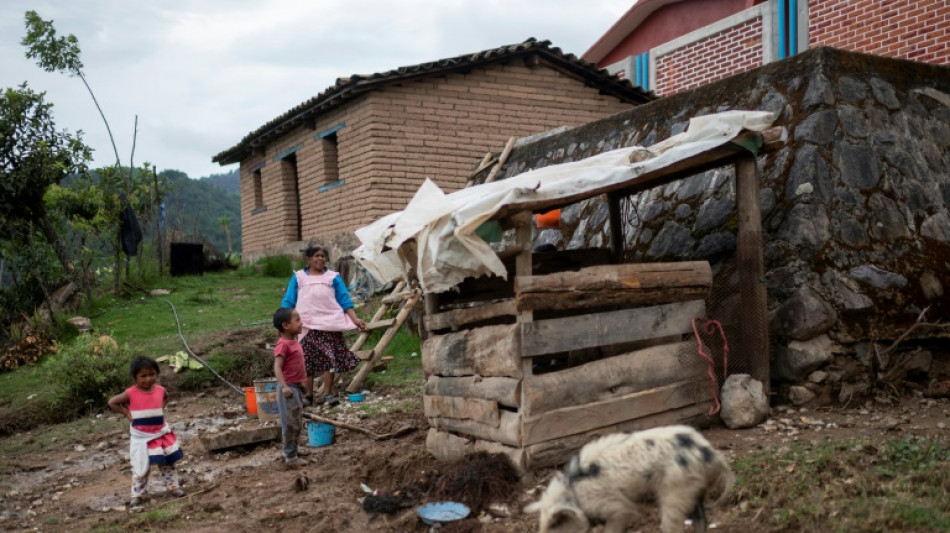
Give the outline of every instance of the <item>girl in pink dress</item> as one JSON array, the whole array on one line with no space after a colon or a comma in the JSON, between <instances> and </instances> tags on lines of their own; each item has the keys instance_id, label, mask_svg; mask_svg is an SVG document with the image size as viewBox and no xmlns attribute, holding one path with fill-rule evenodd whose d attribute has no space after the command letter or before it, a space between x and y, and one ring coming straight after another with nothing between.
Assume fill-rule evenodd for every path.
<instances>
[{"instance_id":1,"label":"girl in pink dress","mask_svg":"<svg viewBox=\"0 0 950 533\"><path fill-rule=\"evenodd\" d=\"M132 360L130 372L136 384L119 394L112 397L108 402L109 407L130 419L130 460L132 467L132 485L130 506L140 506L147 495L148 478L151 464L156 464L164 479L168 494L178 498L185 495L181 487L173 465L184 456L175 435L164 419L163 410L168 400L166 389L156 383L159 372L159 367L156 361L146 356L138 356Z\"/></svg>"},{"instance_id":2,"label":"girl in pink dress","mask_svg":"<svg viewBox=\"0 0 950 533\"><path fill-rule=\"evenodd\" d=\"M357 317L344 282L337 272L328 269L326 265L329 259L326 249L320 246L306 248L304 254L307 260L307 267L297 271L291 279L282 302L282 308L295 308L301 317L303 328L300 338L300 343L304 351L307 373L305 388L308 401L313 402L313 376L323 373L323 401L332 401L332 374L353 370L360 362L359 358L347 348L342 332L346 330L365 329L366 323Z\"/></svg>"}]
</instances>

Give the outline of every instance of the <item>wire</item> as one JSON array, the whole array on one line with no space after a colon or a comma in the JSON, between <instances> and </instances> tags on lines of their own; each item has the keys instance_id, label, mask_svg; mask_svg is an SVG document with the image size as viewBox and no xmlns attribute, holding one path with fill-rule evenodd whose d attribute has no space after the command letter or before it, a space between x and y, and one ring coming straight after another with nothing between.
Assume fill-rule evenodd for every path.
<instances>
[{"instance_id":1,"label":"wire","mask_svg":"<svg viewBox=\"0 0 950 533\"><path fill-rule=\"evenodd\" d=\"M240 388L232 384L219 374L209 365L199 357L193 353L182 333L181 324L175 306L168 300L160 298L156 298L157 300L162 301L169 305L173 312L175 318L179 336L189 356L193 358L201 364L236 392L242 396L245 395L244 391Z\"/></svg>"}]
</instances>

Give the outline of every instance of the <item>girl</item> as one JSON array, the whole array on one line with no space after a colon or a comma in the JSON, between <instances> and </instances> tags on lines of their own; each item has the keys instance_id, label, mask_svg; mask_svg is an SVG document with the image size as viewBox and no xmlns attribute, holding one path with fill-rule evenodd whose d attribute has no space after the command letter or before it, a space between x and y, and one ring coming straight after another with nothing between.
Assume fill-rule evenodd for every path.
<instances>
[{"instance_id":1,"label":"girl","mask_svg":"<svg viewBox=\"0 0 950 533\"><path fill-rule=\"evenodd\" d=\"M356 316L354 306L344 283L338 273L327 268L328 254L324 247L312 246L303 251L307 261L307 267L296 272L290 281L282 303L282 308L296 308L303 322L303 336L299 339L305 355L307 375L305 387L308 402L313 402L313 376L323 373L323 402L332 402L332 374L353 370L360 362L359 358L347 348L342 331L356 329L365 330L367 324Z\"/></svg>"},{"instance_id":2,"label":"girl","mask_svg":"<svg viewBox=\"0 0 950 533\"><path fill-rule=\"evenodd\" d=\"M130 372L135 385L112 397L108 402L109 407L125 416L131 421L130 432L130 459L132 467L132 484L130 506L140 506L147 495L147 489L150 465L156 463L164 479L168 493L175 497L181 497L185 495L172 465L184 456L174 434L164 419L163 411L168 399L166 389L156 383L159 372L159 367L156 361L146 356L138 356L131 361Z\"/></svg>"}]
</instances>

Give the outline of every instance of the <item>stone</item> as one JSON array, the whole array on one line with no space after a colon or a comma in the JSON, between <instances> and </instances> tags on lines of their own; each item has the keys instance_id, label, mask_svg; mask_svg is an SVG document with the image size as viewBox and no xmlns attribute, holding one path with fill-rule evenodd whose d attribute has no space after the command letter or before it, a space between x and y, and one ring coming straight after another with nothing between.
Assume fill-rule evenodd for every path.
<instances>
[{"instance_id":1,"label":"stone","mask_svg":"<svg viewBox=\"0 0 950 533\"><path fill-rule=\"evenodd\" d=\"M912 380L920 380L929 378L933 362L933 356L931 352L927 350L917 350L910 355L903 365L904 373L905 377Z\"/></svg>"},{"instance_id":2,"label":"stone","mask_svg":"<svg viewBox=\"0 0 950 533\"><path fill-rule=\"evenodd\" d=\"M556 246L560 244L563 240L563 236L558 228L548 228L539 232L538 236L535 240L535 245L543 245L548 244Z\"/></svg>"},{"instance_id":3,"label":"stone","mask_svg":"<svg viewBox=\"0 0 950 533\"><path fill-rule=\"evenodd\" d=\"M792 244L799 247L804 257L810 257L817 253L826 243L830 237L830 223L823 205L817 204L797 204L790 211L778 231L778 238L787 241Z\"/></svg>"},{"instance_id":4,"label":"stone","mask_svg":"<svg viewBox=\"0 0 950 533\"><path fill-rule=\"evenodd\" d=\"M930 239L945 243L950 243L950 219L945 213L938 213L929 217L921 224L920 231L921 236Z\"/></svg>"},{"instance_id":5,"label":"stone","mask_svg":"<svg viewBox=\"0 0 950 533\"><path fill-rule=\"evenodd\" d=\"M804 380L813 372L830 362L833 358L831 351L833 341L826 335L821 335L806 341L790 341L785 347L778 349L772 370L772 378L792 382L799 382Z\"/></svg>"},{"instance_id":6,"label":"stone","mask_svg":"<svg viewBox=\"0 0 950 533\"><path fill-rule=\"evenodd\" d=\"M704 172L704 173L682 180L680 186L676 191L676 198L680 200L686 200L692 198L701 194L708 190L713 179L713 172Z\"/></svg>"},{"instance_id":7,"label":"stone","mask_svg":"<svg viewBox=\"0 0 950 533\"><path fill-rule=\"evenodd\" d=\"M871 242L863 225L852 217L844 213L841 217L838 227L839 232L838 237L843 244L851 248L863 248Z\"/></svg>"},{"instance_id":8,"label":"stone","mask_svg":"<svg viewBox=\"0 0 950 533\"><path fill-rule=\"evenodd\" d=\"M686 257L693 247L694 242L689 230L683 226L675 222L667 222L658 233L647 252L647 255L655 259L668 258L682 259Z\"/></svg>"},{"instance_id":9,"label":"stone","mask_svg":"<svg viewBox=\"0 0 950 533\"><path fill-rule=\"evenodd\" d=\"M91 331L93 328L93 326L90 318L79 316L69 318L66 322L74 325L80 333L85 333Z\"/></svg>"},{"instance_id":10,"label":"stone","mask_svg":"<svg viewBox=\"0 0 950 533\"><path fill-rule=\"evenodd\" d=\"M833 284L834 290L835 300L838 305L846 310L855 310L866 309L872 307L873 303L869 297L861 293L857 290L851 287L845 282L839 279Z\"/></svg>"},{"instance_id":11,"label":"stone","mask_svg":"<svg viewBox=\"0 0 950 533\"><path fill-rule=\"evenodd\" d=\"M835 98L833 88L826 76L822 75L818 75L809 80L805 95L802 101L802 107L806 109L822 105L831 105L835 103Z\"/></svg>"},{"instance_id":12,"label":"stone","mask_svg":"<svg viewBox=\"0 0 950 533\"><path fill-rule=\"evenodd\" d=\"M759 196L760 204L760 209L762 217L765 217L769 215L775 207L777 202L775 191L771 188L762 188Z\"/></svg>"},{"instance_id":13,"label":"stone","mask_svg":"<svg viewBox=\"0 0 950 533\"><path fill-rule=\"evenodd\" d=\"M852 400L855 396L859 396L867 392L870 388L869 383L863 382L857 383L842 383L838 396L839 403L846 404Z\"/></svg>"},{"instance_id":14,"label":"stone","mask_svg":"<svg viewBox=\"0 0 950 533\"><path fill-rule=\"evenodd\" d=\"M567 246L567 249L579 249L585 247L587 235L587 226L588 222L586 218L581 220L579 224Z\"/></svg>"},{"instance_id":15,"label":"stone","mask_svg":"<svg viewBox=\"0 0 950 533\"><path fill-rule=\"evenodd\" d=\"M932 271L928 271L921 274L920 283L922 293L927 300L932 300L943 296L944 290L941 283Z\"/></svg>"},{"instance_id":16,"label":"stone","mask_svg":"<svg viewBox=\"0 0 950 533\"><path fill-rule=\"evenodd\" d=\"M816 371L811 373L808 377L808 381L812 383L820 384L825 382L828 377L828 373L821 371Z\"/></svg>"},{"instance_id":17,"label":"stone","mask_svg":"<svg viewBox=\"0 0 950 533\"><path fill-rule=\"evenodd\" d=\"M852 278L870 285L876 288L883 289L891 287L897 287L902 288L907 285L907 280L904 276L884 270L874 265L869 264L865 264L854 268L849 273Z\"/></svg>"},{"instance_id":18,"label":"stone","mask_svg":"<svg viewBox=\"0 0 950 533\"><path fill-rule=\"evenodd\" d=\"M811 145L806 145L796 152L785 186L785 193L787 197L794 197L802 184L809 183L817 190L820 198L824 201L830 201L834 194L831 167L820 154L818 147Z\"/></svg>"},{"instance_id":19,"label":"stone","mask_svg":"<svg viewBox=\"0 0 950 533\"><path fill-rule=\"evenodd\" d=\"M847 103L854 103L859 102L867 97L867 87L865 83L857 79L847 76L843 76L838 79L838 93L842 100Z\"/></svg>"},{"instance_id":20,"label":"stone","mask_svg":"<svg viewBox=\"0 0 950 533\"><path fill-rule=\"evenodd\" d=\"M800 122L794 129L794 140L808 142L819 145L827 145L833 141L838 122L838 118L835 112L831 110L821 110L810 115Z\"/></svg>"},{"instance_id":21,"label":"stone","mask_svg":"<svg viewBox=\"0 0 950 533\"><path fill-rule=\"evenodd\" d=\"M794 405L803 405L816 398L818 396L812 391L804 386L790 386L788 394L790 403Z\"/></svg>"},{"instance_id":22,"label":"stone","mask_svg":"<svg viewBox=\"0 0 950 533\"><path fill-rule=\"evenodd\" d=\"M873 214L873 219L870 225L869 235L874 239L886 243L909 237L910 232L898 206L893 200L881 194L873 194L868 203L869 212Z\"/></svg>"},{"instance_id":23,"label":"stone","mask_svg":"<svg viewBox=\"0 0 950 533\"><path fill-rule=\"evenodd\" d=\"M839 171L843 182L863 190L874 188L878 186L882 173L877 157L871 149L865 146L859 146L841 142L835 145L833 156L835 165Z\"/></svg>"},{"instance_id":24,"label":"stone","mask_svg":"<svg viewBox=\"0 0 950 533\"><path fill-rule=\"evenodd\" d=\"M726 379L723 385L721 393L721 419L730 429L737 429L753 427L763 422L769 414L769 406L768 399L765 394L763 384L748 374L732 374Z\"/></svg>"},{"instance_id":25,"label":"stone","mask_svg":"<svg viewBox=\"0 0 950 533\"><path fill-rule=\"evenodd\" d=\"M832 306L825 301L817 292L808 285L804 285L781 304L774 314L771 321L771 331L779 338L784 338L802 341L812 339L826 332L837 320L837 314Z\"/></svg>"},{"instance_id":26,"label":"stone","mask_svg":"<svg viewBox=\"0 0 950 533\"><path fill-rule=\"evenodd\" d=\"M674 215L677 219L681 220L686 218L692 213L692 209L689 205L684 203L677 206L674 211Z\"/></svg>"},{"instance_id":27,"label":"stone","mask_svg":"<svg viewBox=\"0 0 950 533\"><path fill-rule=\"evenodd\" d=\"M713 198L704 203L700 209L694 225L695 230L701 232L720 227L732 217L736 209L735 200L733 197L727 196L719 199Z\"/></svg>"},{"instance_id":28,"label":"stone","mask_svg":"<svg viewBox=\"0 0 950 533\"><path fill-rule=\"evenodd\" d=\"M874 97L877 101L891 110L899 109L901 106L900 102L897 97L894 87L889 83L876 77L872 77L870 80L871 89Z\"/></svg>"},{"instance_id":29,"label":"stone","mask_svg":"<svg viewBox=\"0 0 950 533\"><path fill-rule=\"evenodd\" d=\"M588 226L593 229L600 228L606 220L608 216L608 207L606 203L598 198L592 203Z\"/></svg>"},{"instance_id":30,"label":"stone","mask_svg":"<svg viewBox=\"0 0 950 533\"><path fill-rule=\"evenodd\" d=\"M737 238L732 232L718 232L702 237L695 253L696 258L704 259L716 256L723 253L735 251L737 246Z\"/></svg>"},{"instance_id":31,"label":"stone","mask_svg":"<svg viewBox=\"0 0 950 533\"><path fill-rule=\"evenodd\" d=\"M561 217L561 223L568 227L574 226L579 220L583 204L583 202L570 204L562 208Z\"/></svg>"},{"instance_id":32,"label":"stone","mask_svg":"<svg viewBox=\"0 0 950 533\"><path fill-rule=\"evenodd\" d=\"M859 138L864 138L868 136L867 121L858 109L852 106L846 105L842 105L838 110L838 117L842 124L843 131L849 136Z\"/></svg>"}]
</instances>

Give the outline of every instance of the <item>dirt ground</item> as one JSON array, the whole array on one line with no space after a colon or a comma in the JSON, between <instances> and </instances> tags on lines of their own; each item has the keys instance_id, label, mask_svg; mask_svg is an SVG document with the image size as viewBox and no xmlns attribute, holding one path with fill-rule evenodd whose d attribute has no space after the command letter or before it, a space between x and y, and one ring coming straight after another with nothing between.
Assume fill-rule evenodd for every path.
<instances>
[{"instance_id":1,"label":"dirt ground","mask_svg":"<svg viewBox=\"0 0 950 533\"><path fill-rule=\"evenodd\" d=\"M280 448L276 442L214 454L205 452L200 437L235 428L252 428L268 423L246 417L243 398L228 388L177 397L167 410L167 418L182 441L185 457L177 469L188 495L180 501L165 497L157 476L152 475L151 498L143 510L126 509L129 497L128 430L110 413L90 418L89 433L48 453L23 455L12 460L16 472L0 481L0 486L9 487L0 499L0 530L61 531L159 531L175 529L196 532L272 530L279 531L401 532L434 530L419 521L415 505L394 514L370 514L361 508L361 499L367 496L360 483L386 494L406 486L442 467L425 452L426 421L422 413L382 415L372 419L358 417L352 406L341 404L331 416L382 435L408 425L416 429L404 437L378 441L358 432L338 428L334 445L309 449L310 464L298 470L285 470L280 460ZM950 419L950 403L945 399L909 398L893 404L869 403L856 407L809 410L775 408L769 422L752 429L730 430L718 424L702 431L710 441L732 458L752 450L778 449L796 440L841 439L899 434L926 436L945 435ZM537 496L541 484L550 476L550 469L528 476L508 494L501 494L491 511L444 527L440 531L528 532L537 530L537 519L519 510ZM720 531L764 531L754 512L735 506L711 511L710 520ZM382 390L370 394L366 401L384 404L390 400ZM655 531L658 522L653 518L641 531ZM301 475L310 482L304 490L298 490ZM332 414L321 406L314 413Z\"/></svg>"}]
</instances>

